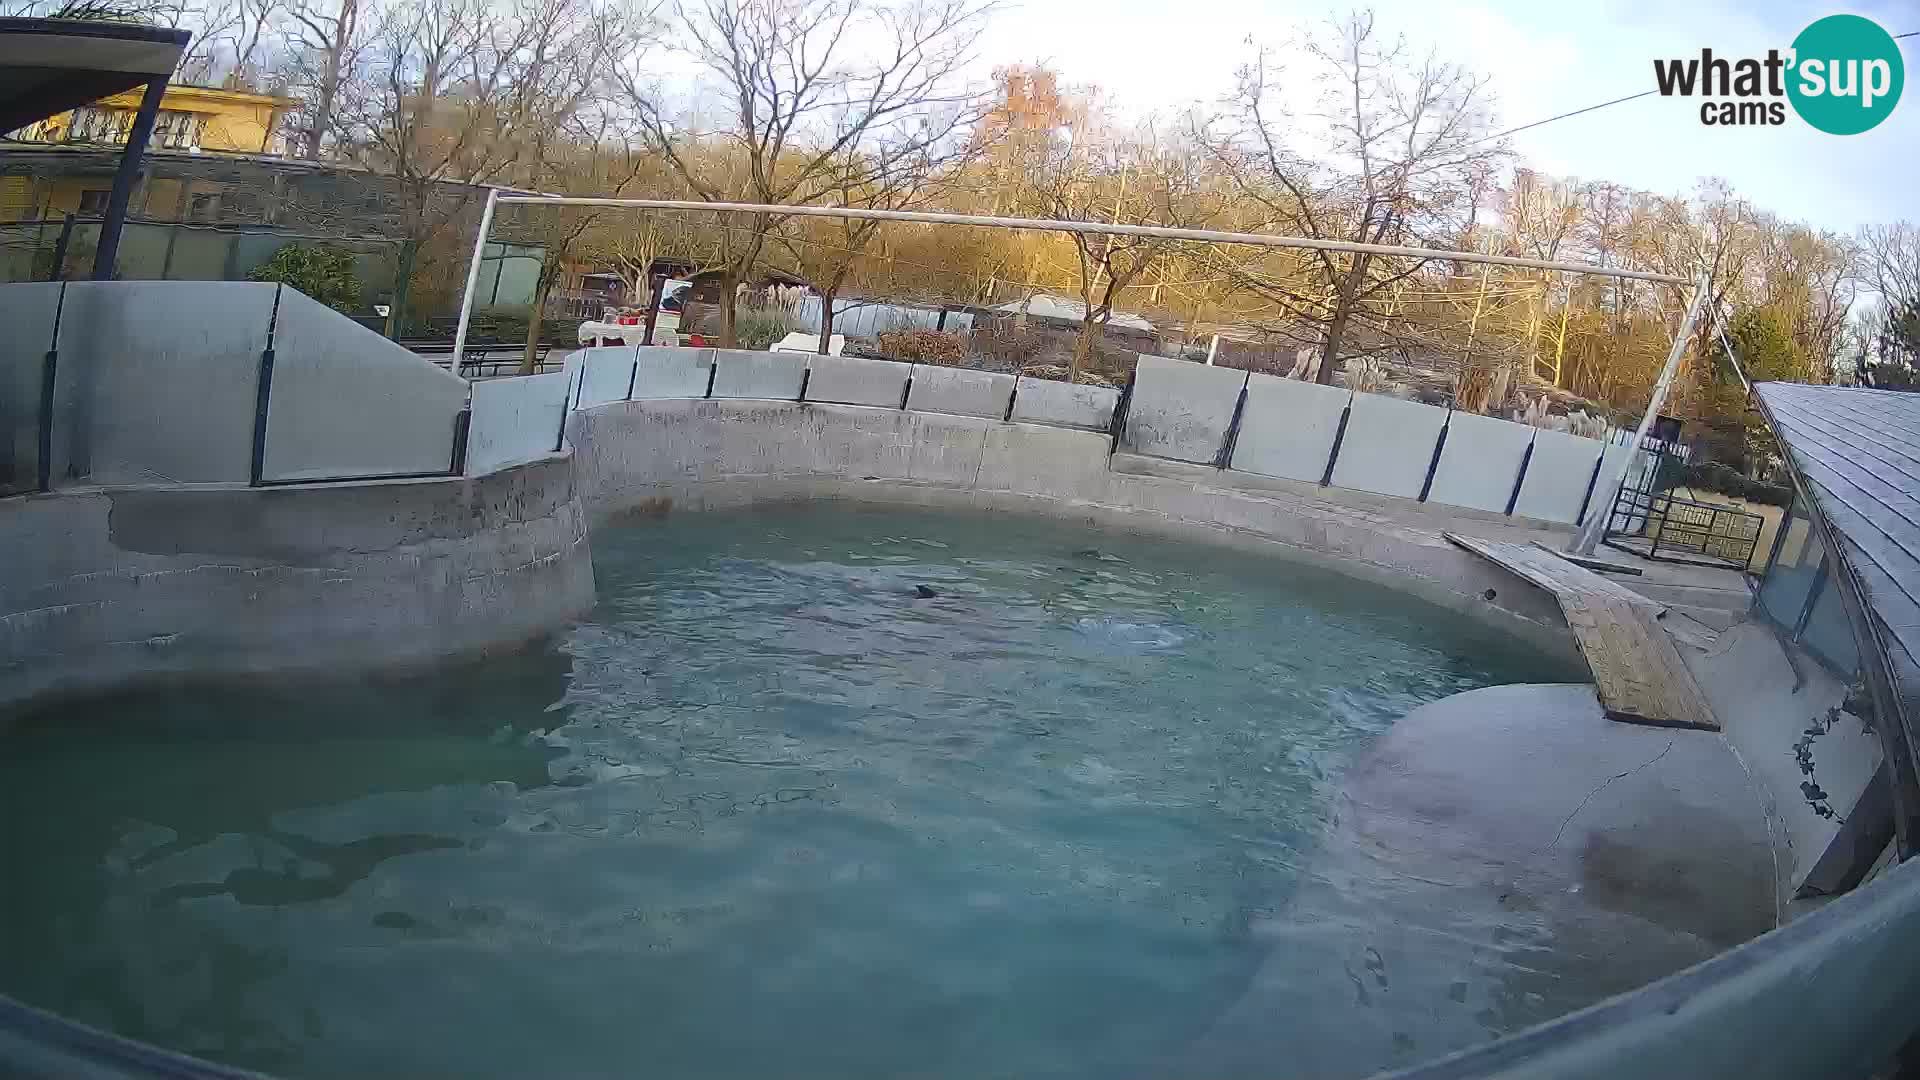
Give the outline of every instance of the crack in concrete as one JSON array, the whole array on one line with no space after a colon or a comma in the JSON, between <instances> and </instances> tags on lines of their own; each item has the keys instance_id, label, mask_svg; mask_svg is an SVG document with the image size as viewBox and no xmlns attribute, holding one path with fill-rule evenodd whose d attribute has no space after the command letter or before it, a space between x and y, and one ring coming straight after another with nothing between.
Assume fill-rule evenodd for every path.
<instances>
[{"instance_id":1,"label":"crack in concrete","mask_svg":"<svg viewBox=\"0 0 1920 1080\"><path fill-rule=\"evenodd\" d=\"M1566 829L1573 819L1602 791L1618 780L1628 777L1653 765L1666 756L1677 741L1677 736L1671 739L1661 752L1642 764L1626 771L1609 777L1594 789L1563 819L1552 841L1545 850L1550 850L1557 847Z\"/></svg>"}]
</instances>

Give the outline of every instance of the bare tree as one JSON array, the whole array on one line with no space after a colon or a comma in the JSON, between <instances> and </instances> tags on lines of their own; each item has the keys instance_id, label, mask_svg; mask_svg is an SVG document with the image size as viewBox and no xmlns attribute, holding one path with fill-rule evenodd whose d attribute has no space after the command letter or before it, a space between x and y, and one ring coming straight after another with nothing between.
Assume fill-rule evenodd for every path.
<instances>
[{"instance_id":1,"label":"bare tree","mask_svg":"<svg viewBox=\"0 0 1920 1080\"><path fill-rule=\"evenodd\" d=\"M1022 169L1022 186L1039 216L1060 220L1198 227L1209 223L1212 215L1202 150L1183 135L1164 137L1149 123L1127 137L1059 139L1029 147ZM1066 233L1073 247L1082 321L1069 367L1069 379L1077 379L1093 354L1094 346L1111 319L1117 299L1148 270L1169 255L1175 244L1163 238Z\"/></svg>"},{"instance_id":2,"label":"bare tree","mask_svg":"<svg viewBox=\"0 0 1920 1080\"><path fill-rule=\"evenodd\" d=\"M291 87L300 91L302 102L297 123L300 156L318 160L326 140L336 131L341 90L354 75L360 53L367 45L367 27L373 20L364 19L363 0L295 0L288 12L289 28L286 44Z\"/></svg>"},{"instance_id":3,"label":"bare tree","mask_svg":"<svg viewBox=\"0 0 1920 1080\"><path fill-rule=\"evenodd\" d=\"M700 199L774 204L813 203L897 172L901 162L933 154L978 116L983 98L965 85L965 70L991 4L980 0L686 0L672 38L723 92L725 117L711 134L675 122L633 64L619 69L643 136ZM723 344L733 345L735 289L759 257L780 218L759 212L725 233L721 314ZM701 169L698 148L711 135L742 156L744 167L730 178Z\"/></svg>"},{"instance_id":4,"label":"bare tree","mask_svg":"<svg viewBox=\"0 0 1920 1080\"><path fill-rule=\"evenodd\" d=\"M1305 49L1322 70L1321 144L1303 146L1296 138L1277 83L1278 71L1263 49L1240 71L1235 99L1237 124L1214 139L1214 154L1240 195L1263 210L1264 226L1308 237L1371 244L1441 244L1473 210L1466 180L1505 152L1489 141L1486 80L1431 56L1411 63L1401 41L1382 42L1370 11L1349 16ZM1355 320L1381 321L1370 303L1422 267L1416 261L1318 251L1291 266L1302 274L1276 274L1261 260L1237 266L1241 286L1270 301L1291 319L1321 328L1320 382L1329 382Z\"/></svg>"}]
</instances>

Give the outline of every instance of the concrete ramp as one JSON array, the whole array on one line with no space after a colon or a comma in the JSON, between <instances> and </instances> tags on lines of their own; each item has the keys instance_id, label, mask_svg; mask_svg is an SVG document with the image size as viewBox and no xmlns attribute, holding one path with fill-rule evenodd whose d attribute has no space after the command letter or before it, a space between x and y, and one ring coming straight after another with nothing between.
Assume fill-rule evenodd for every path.
<instances>
[{"instance_id":1,"label":"concrete ramp","mask_svg":"<svg viewBox=\"0 0 1920 1080\"><path fill-rule=\"evenodd\" d=\"M1629 722L1719 730L1719 722L1671 638L1656 621L1664 607L1605 578L1537 546L1483 540L1447 532L1447 540L1515 574L1554 595L1593 674L1603 710L1609 718Z\"/></svg>"}]
</instances>

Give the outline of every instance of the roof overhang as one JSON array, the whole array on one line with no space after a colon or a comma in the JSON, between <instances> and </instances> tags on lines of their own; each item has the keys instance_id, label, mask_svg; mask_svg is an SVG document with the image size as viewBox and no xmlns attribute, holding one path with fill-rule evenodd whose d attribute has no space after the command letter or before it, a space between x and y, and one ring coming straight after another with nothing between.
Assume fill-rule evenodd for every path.
<instances>
[{"instance_id":1,"label":"roof overhang","mask_svg":"<svg viewBox=\"0 0 1920 1080\"><path fill-rule=\"evenodd\" d=\"M191 36L185 30L118 23L54 19L0 18L0 133L7 132L171 74Z\"/></svg>"}]
</instances>

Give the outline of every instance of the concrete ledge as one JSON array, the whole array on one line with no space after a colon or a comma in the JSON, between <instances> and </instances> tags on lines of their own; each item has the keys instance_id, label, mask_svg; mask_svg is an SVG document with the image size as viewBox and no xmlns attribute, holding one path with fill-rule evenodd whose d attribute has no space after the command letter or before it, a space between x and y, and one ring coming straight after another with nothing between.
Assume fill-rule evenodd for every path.
<instances>
[{"instance_id":1,"label":"concrete ledge","mask_svg":"<svg viewBox=\"0 0 1920 1080\"><path fill-rule=\"evenodd\" d=\"M1001 419L1006 417L1017 378L1012 375L932 365L914 365L907 406L911 410Z\"/></svg>"},{"instance_id":2,"label":"concrete ledge","mask_svg":"<svg viewBox=\"0 0 1920 1080\"><path fill-rule=\"evenodd\" d=\"M805 399L810 401L898 408L902 405L913 364L855 357L814 355L809 358L810 372Z\"/></svg>"},{"instance_id":3,"label":"concrete ledge","mask_svg":"<svg viewBox=\"0 0 1920 1080\"><path fill-rule=\"evenodd\" d=\"M254 489L226 486L79 489L0 501L0 531L14 540L0 572L0 705L48 694L91 692L158 677L325 670L335 672L389 668L517 644L564 624L592 606L593 584L584 510L574 491L569 457L551 456L484 476Z\"/></svg>"},{"instance_id":4,"label":"concrete ledge","mask_svg":"<svg viewBox=\"0 0 1920 1080\"><path fill-rule=\"evenodd\" d=\"M1412 594L1521 639L1573 666L1579 661L1558 607L1550 597L1446 543L1439 534L1452 518L1433 514L1430 532L1361 506L1279 489L1251 490L1223 485L1216 470L1156 462L1178 476L1130 474L1109 468L1109 439L1098 433L898 410L748 401L634 402L574 413L568 429L587 512L601 518L634 510L701 509L774 501L829 498L1023 512L1251 548L1307 562Z\"/></svg>"}]
</instances>

